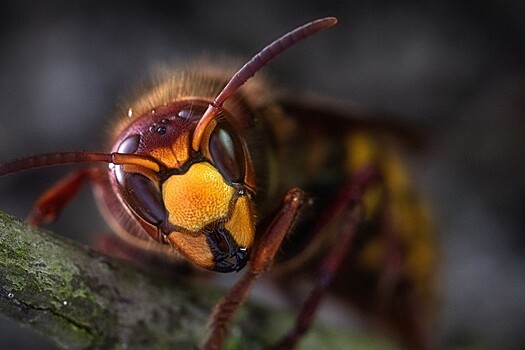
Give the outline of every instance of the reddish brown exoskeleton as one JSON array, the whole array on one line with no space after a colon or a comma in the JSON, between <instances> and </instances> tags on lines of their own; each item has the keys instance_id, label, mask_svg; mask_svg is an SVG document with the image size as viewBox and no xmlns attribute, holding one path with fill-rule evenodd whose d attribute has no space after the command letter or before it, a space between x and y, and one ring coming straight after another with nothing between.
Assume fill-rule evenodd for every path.
<instances>
[{"instance_id":1,"label":"reddish brown exoskeleton","mask_svg":"<svg viewBox=\"0 0 525 350\"><path fill-rule=\"evenodd\" d=\"M239 271L249 262L247 270L216 307L210 319L211 332L203 347L207 349L220 348L236 309L245 301L254 281L275 264L274 274L278 280L292 288L295 277L308 270L315 284L298 317L296 325L274 348L288 349L294 346L308 329L321 302L329 290L346 300L361 313L390 331L410 348L431 349L428 319L432 289L433 250L426 213L412 189L398 155L395 138L400 136L380 123L361 120L355 114L335 112L326 105L297 103L274 96L262 78L249 79L270 60L296 43L336 23L336 18L325 18L311 22L288 33L265 48L237 72L221 67L194 67L168 74L129 106L112 133L112 148L108 153L70 152L33 156L0 165L0 175L38 167L69 163L90 163L89 167L76 170L45 193L37 202L29 221L35 224L54 220L60 211L72 198L83 183L90 182L104 215L114 230L126 244L149 251L155 241L155 250L175 259L185 259L205 269L223 272Z\"/></svg>"}]
</instances>

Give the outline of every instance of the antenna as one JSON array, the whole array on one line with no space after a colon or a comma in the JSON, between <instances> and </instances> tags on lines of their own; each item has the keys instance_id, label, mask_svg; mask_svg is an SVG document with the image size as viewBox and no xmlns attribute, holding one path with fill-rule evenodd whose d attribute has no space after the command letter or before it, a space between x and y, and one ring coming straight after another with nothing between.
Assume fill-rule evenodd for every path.
<instances>
[{"instance_id":1,"label":"antenna","mask_svg":"<svg viewBox=\"0 0 525 350\"><path fill-rule=\"evenodd\" d=\"M289 32L276 40L264 48L235 73L231 79L208 107L196 127L192 142L192 147L195 151L199 151L199 145L207 127L219 113L224 102L229 98L249 79L272 59L298 42L324 29L335 25L338 20L334 17L328 17L312 21ZM119 165L130 164L149 169L157 173L162 170L161 165L152 158L144 155L115 153L103 153L83 151L61 152L38 155L17 159L7 163L0 164L0 176L34 168L45 167L62 164L80 163L103 162Z\"/></svg>"},{"instance_id":2,"label":"antenna","mask_svg":"<svg viewBox=\"0 0 525 350\"><path fill-rule=\"evenodd\" d=\"M195 151L199 150L200 143L205 131L212 120L218 115L223 104L230 97L249 79L259 70L265 66L268 62L287 49L304 39L336 24L338 20L334 17L328 17L312 21L291 31L277 39L263 49L253 57L241 68L237 71L219 94L209 106L198 123L194 132L192 143L192 147Z\"/></svg>"},{"instance_id":3,"label":"antenna","mask_svg":"<svg viewBox=\"0 0 525 350\"><path fill-rule=\"evenodd\" d=\"M25 170L62 164L101 162L111 163L118 165L130 164L140 166L151 170L158 173L162 167L151 157L134 154L112 153L103 153L83 151L73 151L71 152L63 152L44 154L17 159L6 163L0 164L0 176Z\"/></svg>"}]
</instances>

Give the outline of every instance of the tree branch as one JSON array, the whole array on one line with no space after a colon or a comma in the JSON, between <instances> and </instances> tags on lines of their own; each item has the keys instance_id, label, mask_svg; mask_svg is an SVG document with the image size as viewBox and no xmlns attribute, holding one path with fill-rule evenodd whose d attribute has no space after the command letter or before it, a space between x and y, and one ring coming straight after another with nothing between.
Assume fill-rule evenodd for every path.
<instances>
[{"instance_id":1,"label":"tree branch","mask_svg":"<svg viewBox=\"0 0 525 350\"><path fill-rule=\"evenodd\" d=\"M59 347L71 349L135 349L139 348L172 349L196 349L201 343L206 333L206 322L213 306L221 296L220 292L185 281L167 281L154 277L126 264L103 255L47 231L26 225L18 220L0 212L0 313L20 324L28 326L56 343ZM293 318L289 315L252 305L244 307L236 319L225 348L232 349L244 348L256 349L271 343L291 324ZM301 348L331 348L353 347L365 345L365 349L386 349L385 344L373 339L351 337L343 332L320 327L316 327Z\"/></svg>"}]
</instances>

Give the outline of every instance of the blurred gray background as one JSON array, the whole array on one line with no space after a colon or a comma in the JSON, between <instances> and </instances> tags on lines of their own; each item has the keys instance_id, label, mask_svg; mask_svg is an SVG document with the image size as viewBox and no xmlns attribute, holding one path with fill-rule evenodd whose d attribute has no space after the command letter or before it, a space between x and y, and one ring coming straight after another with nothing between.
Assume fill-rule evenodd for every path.
<instances>
[{"instance_id":1,"label":"blurred gray background","mask_svg":"<svg viewBox=\"0 0 525 350\"><path fill-rule=\"evenodd\" d=\"M0 5L0 161L42 152L85 149L102 150L109 121L122 97L134 90L155 64L168 63L175 65L205 53L212 57L227 54L246 59L279 35L309 20L328 15L338 16L340 23L336 27L308 40L274 61L264 71L292 91L310 92L395 113L401 122L425 126L428 131L428 151L414 159L415 184L424 190L434 210L441 244L442 263L439 267L442 296L439 330L443 347L449 349L464 348L525 349L525 164L524 160L525 110L525 6L522 1L474 1L462 3L452 0L436 1L267 1L263 2L231 1L144 2L80 1L66 5L57 2L4 1ZM0 208L24 218L38 194L67 171L63 167L23 173L0 179ZM107 230L95 207L89 191L85 191L52 228L60 233L76 233L75 239L89 243L92 234ZM0 349L30 348L53 349L52 345L0 317Z\"/></svg>"}]
</instances>

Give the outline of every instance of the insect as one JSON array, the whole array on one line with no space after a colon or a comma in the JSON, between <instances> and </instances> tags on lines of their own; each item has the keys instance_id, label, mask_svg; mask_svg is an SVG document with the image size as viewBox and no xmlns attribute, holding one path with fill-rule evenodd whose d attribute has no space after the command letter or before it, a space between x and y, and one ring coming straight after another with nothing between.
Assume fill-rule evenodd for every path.
<instances>
[{"instance_id":1,"label":"insect","mask_svg":"<svg viewBox=\"0 0 525 350\"><path fill-rule=\"evenodd\" d=\"M432 270L434 256L426 212L412 188L399 157L395 139L405 138L396 128L333 110L327 105L295 101L274 96L262 77L250 78L274 57L298 42L336 23L336 19L329 17L310 22L290 32L267 46L236 72L224 67L194 67L170 73L130 104L113 128L111 150L106 153L76 151L32 156L0 165L0 176L28 169L70 163L84 163L90 166L75 170L43 194L36 203L28 222L35 224L53 221L84 183L91 183L102 212L122 241L138 249L158 251L174 259L184 259L204 269L226 273L248 269L218 304L210 318L211 333L202 346L207 349L220 348L236 310L243 303L256 279L275 265L272 272L281 283L292 289L299 276L313 275L314 285L297 318L297 323L274 347L287 350L296 345L312 323L315 312L329 290L348 301L356 310L388 330L410 348L431 349L427 316L430 312Z\"/></svg>"}]
</instances>

